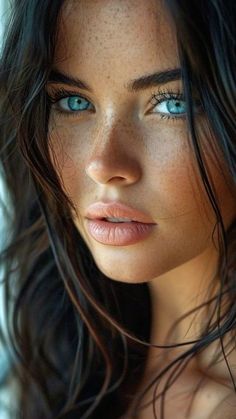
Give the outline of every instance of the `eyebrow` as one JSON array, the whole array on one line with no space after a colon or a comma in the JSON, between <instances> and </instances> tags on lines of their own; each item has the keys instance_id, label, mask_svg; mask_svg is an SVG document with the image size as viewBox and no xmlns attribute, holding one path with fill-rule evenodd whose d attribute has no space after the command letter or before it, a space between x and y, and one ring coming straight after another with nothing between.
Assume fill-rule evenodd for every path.
<instances>
[{"instance_id":1,"label":"eyebrow","mask_svg":"<svg viewBox=\"0 0 236 419\"><path fill-rule=\"evenodd\" d=\"M139 78L131 80L125 85L126 89L130 92L135 92L171 82L173 81L180 80L182 76L181 68L175 68L173 69L169 69L162 71L156 72L152 74L144 75ZM60 83L65 84L92 92L92 89L83 81L79 79L68 74L66 74L57 70L53 70L50 74L48 82L51 83Z\"/></svg>"}]
</instances>

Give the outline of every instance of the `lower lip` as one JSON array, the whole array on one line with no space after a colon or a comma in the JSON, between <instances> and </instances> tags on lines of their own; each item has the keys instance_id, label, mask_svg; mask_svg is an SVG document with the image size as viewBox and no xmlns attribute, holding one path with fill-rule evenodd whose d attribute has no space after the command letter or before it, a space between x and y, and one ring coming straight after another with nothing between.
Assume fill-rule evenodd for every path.
<instances>
[{"instance_id":1,"label":"lower lip","mask_svg":"<svg viewBox=\"0 0 236 419\"><path fill-rule=\"evenodd\" d=\"M118 246L124 246L134 244L145 239L151 232L156 224L148 224L136 222L113 223L102 220L87 220L87 228L90 235L98 242L104 244Z\"/></svg>"}]
</instances>

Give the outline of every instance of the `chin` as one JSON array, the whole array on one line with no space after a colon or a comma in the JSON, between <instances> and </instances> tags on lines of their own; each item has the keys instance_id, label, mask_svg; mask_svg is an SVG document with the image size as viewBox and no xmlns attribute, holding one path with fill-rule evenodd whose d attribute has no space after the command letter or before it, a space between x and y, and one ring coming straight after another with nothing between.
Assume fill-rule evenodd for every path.
<instances>
[{"instance_id":1,"label":"chin","mask_svg":"<svg viewBox=\"0 0 236 419\"><path fill-rule=\"evenodd\" d=\"M100 262L96 261L95 262L97 266L102 273L112 280L127 283L139 284L149 281L160 275L159 274L156 269L150 269L150 266L141 266L139 265L134 267L133 265L129 267L123 263L124 267L120 262L119 266L115 267L114 265L98 263Z\"/></svg>"}]
</instances>

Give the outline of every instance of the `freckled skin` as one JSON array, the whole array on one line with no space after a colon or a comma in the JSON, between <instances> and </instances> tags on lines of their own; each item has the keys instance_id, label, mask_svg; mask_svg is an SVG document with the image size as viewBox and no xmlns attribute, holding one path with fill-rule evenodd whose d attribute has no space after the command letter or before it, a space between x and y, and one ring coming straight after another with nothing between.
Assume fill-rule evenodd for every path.
<instances>
[{"instance_id":1,"label":"freckled skin","mask_svg":"<svg viewBox=\"0 0 236 419\"><path fill-rule=\"evenodd\" d=\"M91 87L91 92L78 90L77 94L85 97L93 106L93 111L86 111L79 116L59 114L52 108L49 127L49 142L54 151L65 189L77 207L77 215L73 214L76 227L87 244L99 269L112 279L132 283L148 282L152 301L152 321L151 342L160 344L167 343L166 336L174 321L189 310L206 300L206 292L217 271L218 253L212 241L215 217L200 179L196 162L189 140L185 119L167 120L160 117L155 106L150 103L153 92L158 93L158 88L131 93L125 87L130 80L158 71L179 67L175 36L166 13L156 0L81 0L67 2L63 10L56 50L54 66L57 70L82 80ZM96 242L88 233L85 226L85 211L90 204L104 200L117 200L145 212L158 224L149 237L140 242L127 246L110 246ZM206 152L206 158L226 227L235 219L235 198L226 182L227 175L222 161L212 156L212 146L210 136L202 129L202 139ZM174 331L171 342L195 339L207 318L202 312L195 323L190 315ZM202 374L212 357L210 352L206 350L199 355L192 371L197 365ZM228 379L226 368L222 363L211 369L212 376ZM159 89L176 92L182 89L180 81L172 81ZM150 349L147 365L147 378L155 366L154 350ZM204 128L204 115L198 115L199 128ZM201 401L196 404L196 411L206 403ZM150 412L139 419L152 417ZM196 381L200 374L191 373ZM192 379L186 374L187 386ZM236 363L235 353L232 362ZM207 401L209 412L211 407Z\"/></svg>"},{"instance_id":2,"label":"freckled skin","mask_svg":"<svg viewBox=\"0 0 236 419\"><path fill-rule=\"evenodd\" d=\"M86 92L86 99L90 101L97 110L93 113L85 112L81 118L64 116L52 113L50 139L62 169L63 180L67 190L78 208L79 216L75 221L77 227L90 249L99 268L111 278L129 282L140 282L153 279L188 261L202 253L210 244L214 220L213 212L206 203L206 197L196 181L197 171L187 137L186 120L162 120L155 111L148 113L153 108L149 101L154 89L130 94L124 86L129 80L162 69L178 67L175 37L167 17L156 1L151 1L147 4L145 0L113 1L83 1L77 2L70 2L64 10L54 64L57 69L82 79L92 88L93 93ZM108 246L95 242L86 231L83 217L89 204L104 199L118 200L135 207L149 214L158 225L147 239L134 245L119 247ZM224 190L224 201L229 214L227 224L232 220L231 203ZM176 91L181 88L181 81L167 83L164 87Z\"/></svg>"}]
</instances>

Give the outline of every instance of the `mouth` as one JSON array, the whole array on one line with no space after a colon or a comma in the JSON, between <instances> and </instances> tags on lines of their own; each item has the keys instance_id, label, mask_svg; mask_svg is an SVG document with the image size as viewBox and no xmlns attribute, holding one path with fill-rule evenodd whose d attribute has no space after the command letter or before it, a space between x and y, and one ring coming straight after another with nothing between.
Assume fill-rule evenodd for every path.
<instances>
[{"instance_id":1,"label":"mouth","mask_svg":"<svg viewBox=\"0 0 236 419\"><path fill-rule=\"evenodd\" d=\"M85 218L93 220L104 220L108 222L120 223L133 222L138 222L148 224L156 224L152 218L147 214L142 211L138 210L135 208L126 205L119 202L110 202L106 203L102 202L98 202L89 206L85 214Z\"/></svg>"},{"instance_id":2,"label":"mouth","mask_svg":"<svg viewBox=\"0 0 236 419\"><path fill-rule=\"evenodd\" d=\"M150 216L143 212L134 208L118 202L111 202L109 203L99 202L91 205L86 212L86 223L85 223L88 234L96 241L105 245L120 246L128 246L139 242L147 238L153 230L156 224L151 218Z\"/></svg>"},{"instance_id":3,"label":"mouth","mask_svg":"<svg viewBox=\"0 0 236 419\"><path fill-rule=\"evenodd\" d=\"M85 225L88 233L92 239L99 243L104 245L115 246L127 246L136 244L148 238L148 237L156 226L155 224L149 224L135 221L130 219L122 220L116 218L112 218L112 220L105 218L100 219L87 219Z\"/></svg>"},{"instance_id":4,"label":"mouth","mask_svg":"<svg viewBox=\"0 0 236 419\"><path fill-rule=\"evenodd\" d=\"M105 217L100 220L112 223L126 223L135 222L134 220L127 218L123 218L109 217Z\"/></svg>"}]
</instances>

